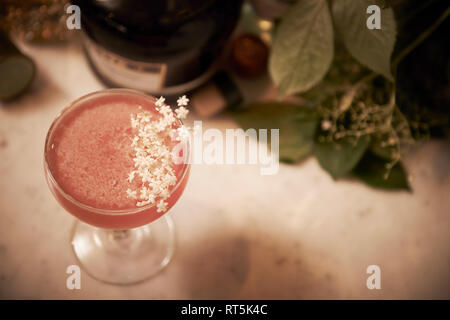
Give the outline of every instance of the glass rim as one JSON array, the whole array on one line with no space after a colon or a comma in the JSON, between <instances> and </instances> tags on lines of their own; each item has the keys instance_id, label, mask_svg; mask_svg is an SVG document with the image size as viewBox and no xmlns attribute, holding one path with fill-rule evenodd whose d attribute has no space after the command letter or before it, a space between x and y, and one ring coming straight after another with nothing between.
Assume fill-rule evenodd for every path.
<instances>
[{"instance_id":1,"label":"glass rim","mask_svg":"<svg viewBox=\"0 0 450 320\"><path fill-rule=\"evenodd\" d=\"M92 92L82 96L71 102L60 111L52 122L46 136L44 148L44 165L45 175L51 184L64 198L82 209L100 214L109 215L125 215L138 213L149 209L156 206L156 203L144 205L140 207L123 209L102 209L84 203L76 199L69 194L62 188L54 177L50 169L48 158L48 149L51 136L57 126L58 121L61 120L66 113L70 112L73 107L85 100L93 97L99 95L113 93L121 93L137 95L151 100L153 103L157 101L157 98L149 94L134 89L116 88L111 89L104 89ZM186 177L186 176L189 171L190 165L188 162L183 165L182 173L176 185L171 189L169 197L177 190ZM190 156L190 139L187 139L186 143L187 147L187 154L185 158L187 160ZM178 119L177 120L182 127L183 125L182 120ZM168 212L168 209L164 214Z\"/></svg>"}]
</instances>

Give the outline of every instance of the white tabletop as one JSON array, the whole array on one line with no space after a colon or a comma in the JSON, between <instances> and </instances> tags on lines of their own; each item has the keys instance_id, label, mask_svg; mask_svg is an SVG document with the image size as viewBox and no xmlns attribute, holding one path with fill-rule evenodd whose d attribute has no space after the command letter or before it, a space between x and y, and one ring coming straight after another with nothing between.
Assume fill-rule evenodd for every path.
<instances>
[{"instance_id":1,"label":"white tabletop","mask_svg":"<svg viewBox=\"0 0 450 320\"><path fill-rule=\"evenodd\" d=\"M66 266L77 263L69 246L69 232L75 219L60 207L48 189L43 174L43 149L45 135L51 122L62 107L81 95L104 88L91 71L76 41L69 45L55 46L22 45L23 50L35 60L39 72L30 92L15 102L0 105L0 298L98 299L245 298L338 298L450 298L450 144L443 142L432 142L410 152L406 160L406 166L412 177L413 193L375 190L355 181L334 182L313 157L298 165L281 165L278 175L261 177L258 167L247 165L194 165L187 188L172 213L177 229L177 248L172 263L155 278L134 286L114 286L98 282L82 272L82 286L80 290L66 289ZM366 267L377 264L381 269L381 290L369 290L366 286ZM236 128L237 124L229 117L222 116L203 123L207 127ZM260 95L265 96L270 90L265 88Z\"/></svg>"}]
</instances>

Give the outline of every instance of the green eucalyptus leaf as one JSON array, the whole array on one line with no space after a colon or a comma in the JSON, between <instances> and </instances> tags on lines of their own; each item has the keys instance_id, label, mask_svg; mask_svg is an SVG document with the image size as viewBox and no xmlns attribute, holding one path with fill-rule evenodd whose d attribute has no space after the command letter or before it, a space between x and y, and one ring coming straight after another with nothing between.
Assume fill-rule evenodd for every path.
<instances>
[{"instance_id":1,"label":"green eucalyptus leaf","mask_svg":"<svg viewBox=\"0 0 450 320\"><path fill-rule=\"evenodd\" d=\"M356 141L356 142L348 140L339 143L335 142L325 142L327 143L317 142L314 144L313 151L321 166L324 169L335 179L345 176L354 169L366 151L370 143L370 136L363 136Z\"/></svg>"},{"instance_id":2,"label":"green eucalyptus leaf","mask_svg":"<svg viewBox=\"0 0 450 320\"><path fill-rule=\"evenodd\" d=\"M332 22L328 5L326 0L303 0L298 2L290 8L283 18L277 31L274 41L269 62L269 69L272 79L278 87L281 96L302 92L308 90L320 81L324 76L330 67L333 57L334 47Z\"/></svg>"},{"instance_id":3,"label":"green eucalyptus leaf","mask_svg":"<svg viewBox=\"0 0 450 320\"><path fill-rule=\"evenodd\" d=\"M381 158L376 156L370 152L367 152L353 171L354 175L369 185L377 188L388 189L411 190L407 180L407 176L401 163L399 162L388 172L386 168L387 161ZM385 173L389 173L387 177Z\"/></svg>"},{"instance_id":4,"label":"green eucalyptus leaf","mask_svg":"<svg viewBox=\"0 0 450 320\"><path fill-rule=\"evenodd\" d=\"M234 111L232 114L238 122L245 130L250 128L259 129L279 129L279 153L280 161L291 163L297 162L308 156L311 152L315 134L318 122L318 118L315 112L309 109L301 107L297 105L277 102L271 103L258 103L250 105L242 111Z\"/></svg>"},{"instance_id":5,"label":"green eucalyptus leaf","mask_svg":"<svg viewBox=\"0 0 450 320\"><path fill-rule=\"evenodd\" d=\"M375 72L381 74L391 80L393 79L390 68L390 61L396 39L396 24L392 8L385 8L380 10L381 22L381 29L375 29L371 30L367 27L366 22L370 15L366 13L368 6L375 4L373 0L339 0L332 3L332 12L334 21L340 36L348 49L355 59Z\"/></svg>"}]
</instances>

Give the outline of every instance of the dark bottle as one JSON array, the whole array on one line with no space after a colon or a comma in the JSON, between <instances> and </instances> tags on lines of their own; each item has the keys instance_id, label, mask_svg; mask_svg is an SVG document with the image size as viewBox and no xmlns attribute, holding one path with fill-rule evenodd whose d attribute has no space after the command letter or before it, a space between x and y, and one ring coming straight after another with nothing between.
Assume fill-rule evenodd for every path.
<instances>
[{"instance_id":1,"label":"dark bottle","mask_svg":"<svg viewBox=\"0 0 450 320\"><path fill-rule=\"evenodd\" d=\"M84 31L85 49L93 67L99 76L110 85L137 89L156 94L172 95L191 90L205 81L212 75L215 65L224 52L225 46L239 18L242 0L77 0L71 1L80 7L82 26Z\"/></svg>"}]
</instances>

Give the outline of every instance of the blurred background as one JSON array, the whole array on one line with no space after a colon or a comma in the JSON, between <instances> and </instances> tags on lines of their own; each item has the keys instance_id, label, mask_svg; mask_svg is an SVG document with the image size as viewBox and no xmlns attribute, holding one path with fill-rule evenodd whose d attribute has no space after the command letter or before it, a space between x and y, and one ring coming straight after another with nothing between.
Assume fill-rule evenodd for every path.
<instances>
[{"instance_id":1,"label":"blurred background","mask_svg":"<svg viewBox=\"0 0 450 320\"><path fill-rule=\"evenodd\" d=\"M411 0L339 0L229 0L150 1L137 0L2 0L0 7L0 299L414 299L450 299L450 144L448 140L450 105L448 34L450 8L446 0L419 1ZM46 132L58 112L77 97L109 87L127 87L166 97L170 103L184 93L191 99L188 124L202 119L204 128L280 128L280 171L274 176L261 176L257 165L194 165L186 191L171 212L177 227L177 250L171 263L159 276L134 286L112 286L97 281L82 273L82 290L66 289L66 267L77 263L68 242L74 219L59 206L46 185L43 168L43 151ZM381 267L381 290L369 290L366 285L368 265ZM369 12L366 8L375 4L379 8Z\"/></svg>"}]
</instances>

